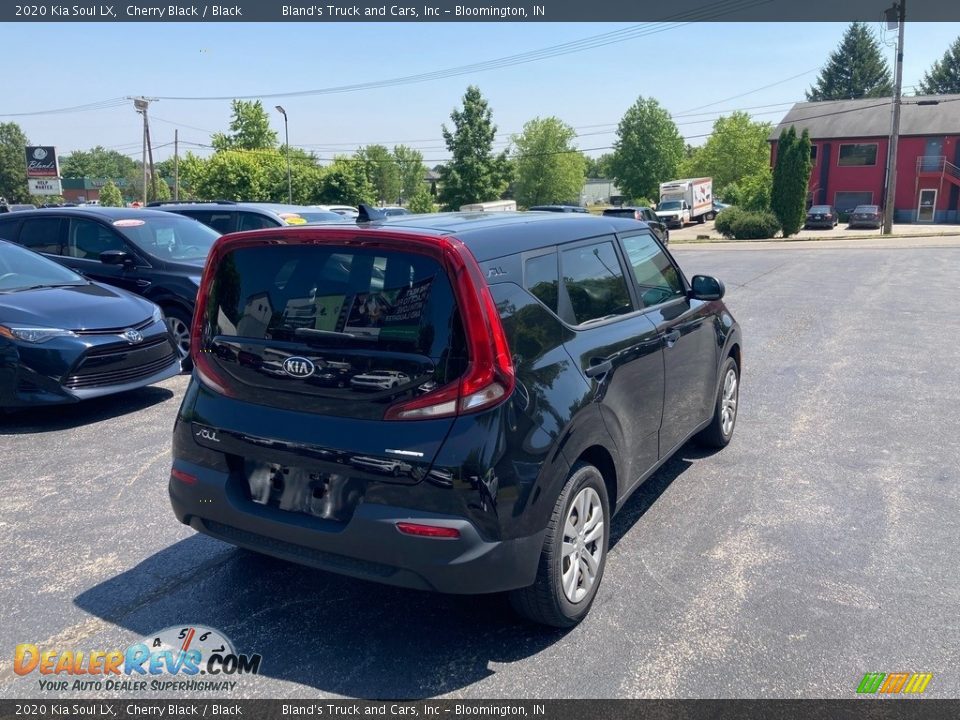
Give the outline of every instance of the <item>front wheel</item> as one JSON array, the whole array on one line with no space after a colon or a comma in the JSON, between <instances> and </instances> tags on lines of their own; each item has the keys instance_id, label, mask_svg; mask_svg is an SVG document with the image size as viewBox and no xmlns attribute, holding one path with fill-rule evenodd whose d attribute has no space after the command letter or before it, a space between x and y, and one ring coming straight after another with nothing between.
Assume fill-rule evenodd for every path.
<instances>
[{"instance_id":1,"label":"front wheel","mask_svg":"<svg viewBox=\"0 0 960 720\"><path fill-rule=\"evenodd\" d=\"M728 357L722 367L720 375L720 383L716 399L714 415L709 425L695 437L697 442L702 445L715 448L722 448L729 444L735 428L739 399L739 369L734 358Z\"/></svg>"},{"instance_id":2,"label":"front wheel","mask_svg":"<svg viewBox=\"0 0 960 720\"><path fill-rule=\"evenodd\" d=\"M603 575L609 538L609 503L604 480L598 469L591 465L580 463L574 467L558 499L548 524L536 580L533 585L510 592L510 600L515 610L521 615L537 623L560 628L567 628L578 624L588 613L595 597Z\"/></svg>"}]
</instances>

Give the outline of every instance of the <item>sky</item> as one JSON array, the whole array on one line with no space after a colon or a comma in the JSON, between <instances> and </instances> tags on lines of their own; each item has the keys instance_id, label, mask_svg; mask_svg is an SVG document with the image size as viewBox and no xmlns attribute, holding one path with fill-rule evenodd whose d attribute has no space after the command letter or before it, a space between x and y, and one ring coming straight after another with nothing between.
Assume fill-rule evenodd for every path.
<instances>
[{"instance_id":1,"label":"sky","mask_svg":"<svg viewBox=\"0 0 960 720\"><path fill-rule=\"evenodd\" d=\"M263 24L83 23L0 25L0 42L8 76L0 102L0 122L17 122L33 144L57 145L59 155L100 145L139 158L142 122L125 96L163 97L149 106L155 161L172 156L174 131L178 128L182 148L206 156L211 132L228 130L231 98L312 90L379 81L462 66L630 28L637 24L577 23L290 23ZM370 143L403 144L419 149L430 167L449 158L440 133L470 83L477 85L490 104L499 133L495 147L501 148L533 117L555 115L578 130L577 146L594 157L610 150L618 120L638 96L654 97L671 113L689 144L701 145L718 115L745 108L757 119L776 123L812 83L847 26L843 23L712 23L675 26L651 25L621 41L521 64L415 83L350 92L262 99L282 143L284 118L273 107L279 103L288 111L290 144L313 151L323 160ZM960 23L906 23L903 83L908 94L960 33ZM14 115L107 101L117 101L94 111ZM892 67L895 35L877 22L870 25L889 44L883 48ZM21 58L25 81L8 81L18 73L15 58ZM172 97L225 97L218 100L176 100Z\"/></svg>"}]
</instances>

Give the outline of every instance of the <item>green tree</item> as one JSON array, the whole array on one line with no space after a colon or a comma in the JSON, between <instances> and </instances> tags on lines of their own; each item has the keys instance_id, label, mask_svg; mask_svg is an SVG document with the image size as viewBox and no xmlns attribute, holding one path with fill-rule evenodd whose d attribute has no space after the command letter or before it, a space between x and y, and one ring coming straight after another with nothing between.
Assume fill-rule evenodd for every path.
<instances>
[{"instance_id":1,"label":"green tree","mask_svg":"<svg viewBox=\"0 0 960 720\"><path fill-rule=\"evenodd\" d=\"M232 149L237 150L250 150L273 149L278 146L277 133L271 129L268 115L260 100L254 101L233 100L232 105L232 119L230 125L230 134L216 133L211 137L211 143L217 151Z\"/></svg>"},{"instance_id":2,"label":"green tree","mask_svg":"<svg viewBox=\"0 0 960 720\"><path fill-rule=\"evenodd\" d=\"M112 180L108 180L106 184L101 189L99 195L99 201L101 206L112 207L122 207L125 203L118 187Z\"/></svg>"},{"instance_id":3,"label":"green tree","mask_svg":"<svg viewBox=\"0 0 960 720\"><path fill-rule=\"evenodd\" d=\"M155 182L148 183L148 199L151 203L155 201L162 202L168 201L172 198L172 193L168 184L162 175L155 170L156 175Z\"/></svg>"},{"instance_id":4,"label":"green tree","mask_svg":"<svg viewBox=\"0 0 960 720\"><path fill-rule=\"evenodd\" d=\"M514 156L515 198L521 206L529 207L534 205L566 202L579 197L584 183L587 161L583 154L574 147L575 130L556 117L534 118L526 123L521 134L514 136L513 143L515 147Z\"/></svg>"},{"instance_id":5,"label":"green tree","mask_svg":"<svg viewBox=\"0 0 960 720\"><path fill-rule=\"evenodd\" d=\"M0 123L0 198L4 198L11 203L21 203L28 202L29 198L28 186L26 176L26 162L25 147L30 143L18 124L12 123Z\"/></svg>"},{"instance_id":6,"label":"green tree","mask_svg":"<svg viewBox=\"0 0 960 720\"><path fill-rule=\"evenodd\" d=\"M454 126L452 132L443 124L442 131L446 146L453 157L449 163L440 167L440 183L439 200L448 209L457 210L461 205L498 199L509 184L509 167L506 152L494 155L492 148L497 129L492 120L492 111L477 87L470 85L465 93L461 110L454 109L450 116Z\"/></svg>"},{"instance_id":7,"label":"green tree","mask_svg":"<svg viewBox=\"0 0 960 720\"><path fill-rule=\"evenodd\" d=\"M309 205L319 203L325 173L314 154L297 148L291 148L290 152L291 168L291 180L293 200L295 204ZM285 165L286 160L285 149L281 148L280 153L284 160L283 171L278 180L278 185L273 192L273 196L277 201L287 202L288 192Z\"/></svg>"},{"instance_id":8,"label":"green tree","mask_svg":"<svg viewBox=\"0 0 960 720\"><path fill-rule=\"evenodd\" d=\"M110 179L116 180L124 178L137 169L139 163L130 157L113 150L104 149L101 145L86 151L75 151L59 159L61 177L80 177Z\"/></svg>"},{"instance_id":9,"label":"green tree","mask_svg":"<svg viewBox=\"0 0 960 720\"><path fill-rule=\"evenodd\" d=\"M587 158L586 176L590 178L607 179L612 177L611 162L613 157L611 153L606 153L596 158Z\"/></svg>"},{"instance_id":10,"label":"green tree","mask_svg":"<svg viewBox=\"0 0 960 720\"><path fill-rule=\"evenodd\" d=\"M876 37L864 22L854 22L847 29L837 49L831 53L826 64L821 70L816 83L806 94L807 101L817 101L891 97L893 93L893 84L889 68Z\"/></svg>"},{"instance_id":11,"label":"green tree","mask_svg":"<svg viewBox=\"0 0 960 720\"><path fill-rule=\"evenodd\" d=\"M210 158L194 189L198 197L212 199L264 201L275 200L279 177L285 177L286 167L283 157L276 151L272 152L237 150L225 150L216 153Z\"/></svg>"},{"instance_id":12,"label":"green tree","mask_svg":"<svg viewBox=\"0 0 960 720\"><path fill-rule=\"evenodd\" d=\"M626 197L659 197L659 183L675 178L679 164L684 155L685 148L684 141L668 112L654 99L640 97L627 111L619 123L611 167L616 184Z\"/></svg>"},{"instance_id":13,"label":"green tree","mask_svg":"<svg viewBox=\"0 0 960 720\"><path fill-rule=\"evenodd\" d=\"M772 127L770 123L752 121L747 113L739 111L716 120L711 134L703 146L693 149L691 156L683 160L680 165L680 174L686 177L711 177L717 194L730 183L736 183L747 177L754 176L770 166L770 150L768 139Z\"/></svg>"},{"instance_id":14,"label":"green tree","mask_svg":"<svg viewBox=\"0 0 960 720\"><path fill-rule=\"evenodd\" d=\"M409 198L407 208L413 213L431 213L435 211L433 199L429 191L422 182L413 195Z\"/></svg>"},{"instance_id":15,"label":"green tree","mask_svg":"<svg viewBox=\"0 0 960 720\"><path fill-rule=\"evenodd\" d=\"M926 72L919 86L919 94L931 95L960 93L960 36L951 45L940 60L935 61L930 70Z\"/></svg>"},{"instance_id":16,"label":"green tree","mask_svg":"<svg viewBox=\"0 0 960 720\"><path fill-rule=\"evenodd\" d=\"M426 169L423 163L423 157L420 151L402 145L394 146L393 157L398 168L401 191L400 192L402 198L409 202L419 191L423 187Z\"/></svg>"},{"instance_id":17,"label":"green tree","mask_svg":"<svg viewBox=\"0 0 960 720\"><path fill-rule=\"evenodd\" d=\"M401 191L401 182L399 168L393 156L386 146L375 144L359 148L356 154L356 158L362 165L369 184L374 190L376 198L382 203L395 203Z\"/></svg>"},{"instance_id":18,"label":"green tree","mask_svg":"<svg viewBox=\"0 0 960 720\"><path fill-rule=\"evenodd\" d=\"M804 130L801 136L797 136L795 127L791 125L789 129L782 131L777 146L777 157L773 172L773 178L771 194L771 209L779 221L784 237L788 237L799 231L804 223L810 174L812 169L811 144L808 131Z\"/></svg>"},{"instance_id":19,"label":"green tree","mask_svg":"<svg viewBox=\"0 0 960 720\"><path fill-rule=\"evenodd\" d=\"M749 211L761 211L770 210L772 177L769 165L755 174L741 179L736 182L727 184L717 196L723 201Z\"/></svg>"},{"instance_id":20,"label":"green tree","mask_svg":"<svg viewBox=\"0 0 960 720\"><path fill-rule=\"evenodd\" d=\"M347 156L336 156L332 164L325 169L318 201L323 204L336 204L359 205L360 203L371 204L375 203L375 191L367 179L363 164L355 158Z\"/></svg>"}]
</instances>

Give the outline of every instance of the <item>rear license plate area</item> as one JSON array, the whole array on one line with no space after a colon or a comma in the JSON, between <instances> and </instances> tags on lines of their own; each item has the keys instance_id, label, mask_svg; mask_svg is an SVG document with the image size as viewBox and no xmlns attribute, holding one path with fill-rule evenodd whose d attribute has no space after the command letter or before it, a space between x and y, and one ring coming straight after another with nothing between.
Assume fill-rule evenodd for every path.
<instances>
[{"instance_id":1,"label":"rear license plate area","mask_svg":"<svg viewBox=\"0 0 960 720\"><path fill-rule=\"evenodd\" d=\"M343 474L322 472L311 469L252 460L246 460L244 464L244 475L249 498L252 502L284 511L305 514L326 520L348 522L363 494L364 481Z\"/></svg>"}]
</instances>

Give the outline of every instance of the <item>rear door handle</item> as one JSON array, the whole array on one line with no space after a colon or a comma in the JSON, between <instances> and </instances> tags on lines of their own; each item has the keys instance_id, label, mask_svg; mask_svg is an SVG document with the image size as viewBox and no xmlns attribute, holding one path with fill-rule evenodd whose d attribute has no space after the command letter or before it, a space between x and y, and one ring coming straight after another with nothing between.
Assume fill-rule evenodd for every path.
<instances>
[{"instance_id":1,"label":"rear door handle","mask_svg":"<svg viewBox=\"0 0 960 720\"><path fill-rule=\"evenodd\" d=\"M602 375L612 370L612 363L609 359L599 358L591 358L589 367L585 371L585 375L590 378Z\"/></svg>"},{"instance_id":2,"label":"rear door handle","mask_svg":"<svg viewBox=\"0 0 960 720\"><path fill-rule=\"evenodd\" d=\"M681 335L679 330L674 329L664 334L664 340L667 348L671 347L680 339Z\"/></svg>"}]
</instances>

